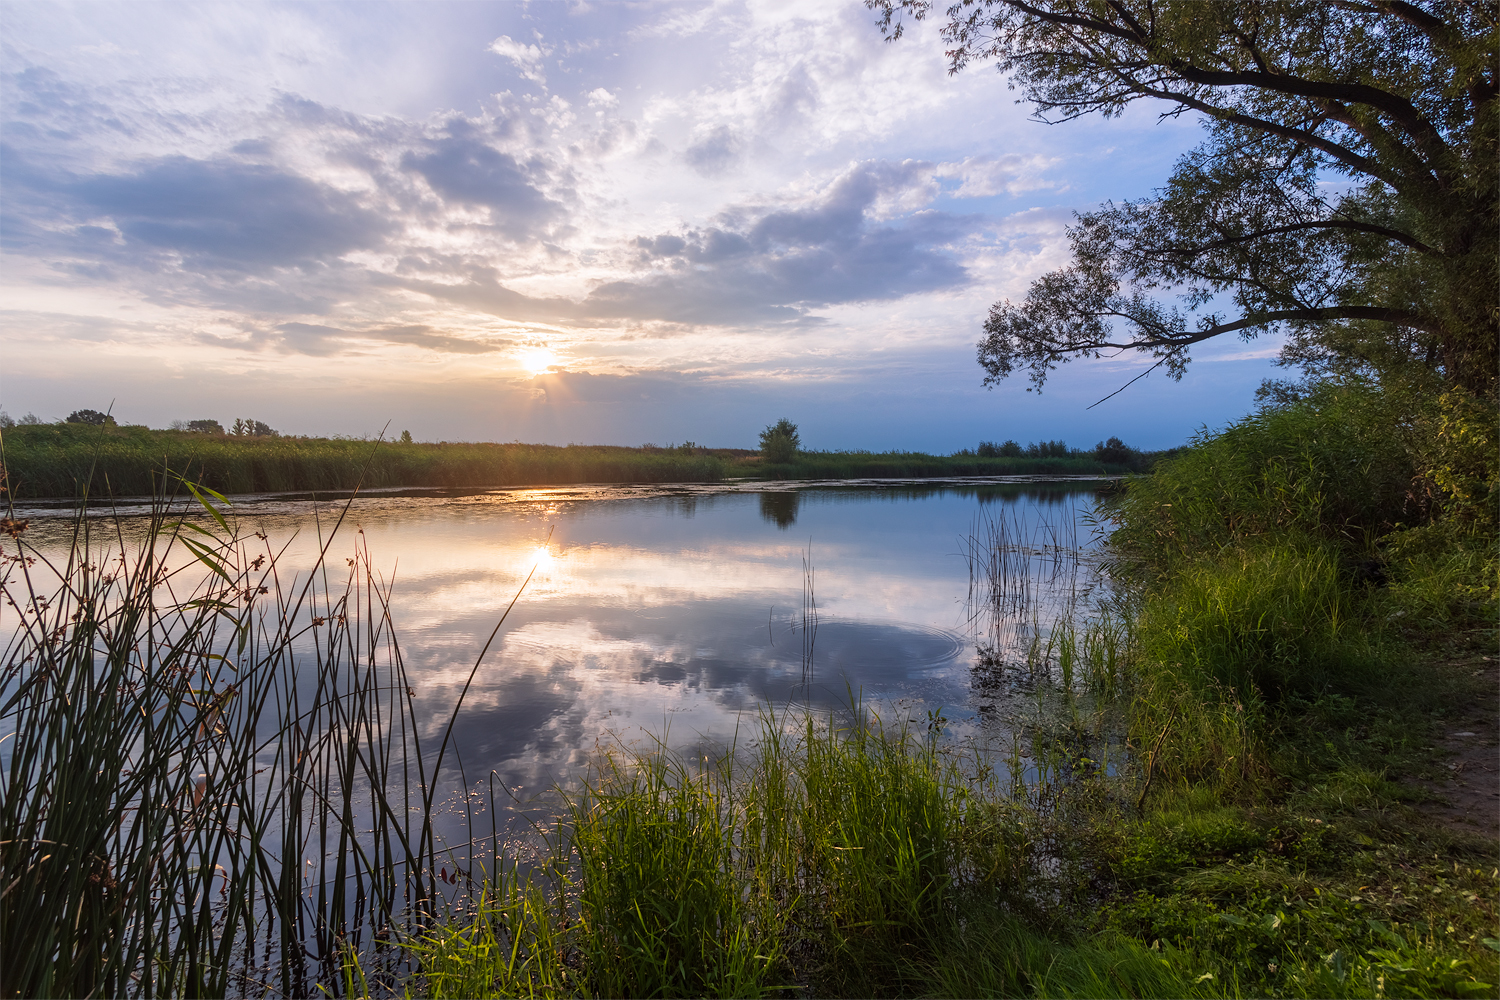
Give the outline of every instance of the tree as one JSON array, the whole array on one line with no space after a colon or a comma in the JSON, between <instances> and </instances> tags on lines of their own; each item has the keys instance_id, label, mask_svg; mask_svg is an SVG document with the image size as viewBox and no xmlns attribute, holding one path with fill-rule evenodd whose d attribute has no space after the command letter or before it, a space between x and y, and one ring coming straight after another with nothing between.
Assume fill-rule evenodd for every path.
<instances>
[{"instance_id":1,"label":"tree","mask_svg":"<svg viewBox=\"0 0 1500 1000\"><path fill-rule=\"evenodd\" d=\"M1281 361L1311 370L1362 369L1383 373L1414 365L1481 396L1495 398L1500 312L1496 307L1500 105L1496 67L1500 20L1495 5L1454 0L1298 0L1294 2L1172 2L1164 0L964 0L946 9L949 72L992 59L1049 123L1097 112L1111 118L1140 98L1165 102L1166 117L1195 111L1207 117L1208 140L1183 158L1155 197L1080 213L1069 233L1074 262L1035 281L1022 304L997 303L989 314L978 356L991 386L1024 367L1039 390L1058 363L1130 350L1147 352L1174 378L1182 377L1193 345L1231 333L1246 339L1277 329L1290 335ZM931 0L869 0L890 39L901 36L903 15L921 19L932 13ZM1161 300L1175 292L1180 307Z\"/></svg>"},{"instance_id":2,"label":"tree","mask_svg":"<svg viewBox=\"0 0 1500 1000\"><path fill-rule=\"evenodd\" d=\"M90 409L82 409L72 412L66 419L66 423L76 423L97 426L114 426L116 422L115 418L105 413Z\"/></svg>"},{"instance_id":3,"label":"tree","mask_svg":"<svg viewBox=\"0 0 1500 1000\"><path fill-rule=\"evenodd\" d=\"M797 426L784 417L776 423L768 426L760 435L760 449L764 460L769 463L785 463L793 460L800 446L800 441Z\"/></svg>"}]
</instances>

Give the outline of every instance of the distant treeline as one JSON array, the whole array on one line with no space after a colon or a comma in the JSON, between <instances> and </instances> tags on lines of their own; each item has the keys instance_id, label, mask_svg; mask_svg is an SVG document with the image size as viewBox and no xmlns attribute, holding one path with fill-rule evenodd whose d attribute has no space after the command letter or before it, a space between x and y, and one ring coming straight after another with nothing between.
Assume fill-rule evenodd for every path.
<instances>
[{"instance_id":1,"label":"distant treeline","mask_svg":"<svg viewBox=\"0 0 1500 1000\"><path fill-rule=\"evenodd\" d=\"M965 450L956 454L962 456L1042 459L1047 458L1091 460L1108 466L1124 468L1134 472L1148 472L1159 458L1167 456L1169 452L1143 452L1127 445L1119 438L1113 436L1090 449L1071 448L1062 440L1035 442L1023 446L1013 439L1003 442L981 441L975 451Z\"/></svg>"},{"instance_id":2,"label":"distant treeline","mask_svg":"<svg viewBox=\"0 0 1500 1000\"><path fill-rule=\"evenodd\" d=\"M144 496L160 489L165 475L183 476L224 493L336 490L390 487L492 487L586 483L713 482L729 477L778 479L891 478L1023 474L1092 475L1134 472L1136 462L1104 462L1089 453L1069 452L1066 457L982 456L968 452L946 457L920 453L798 452L790 463L767 463L756 450L712 449L689 444L678 447L551 446L526 444L373 442L368 440L219 434L90 423L22 424L3 429L3 457L7 488L16 499L78 496L87 483L90 495Z\"/></svg>"}]
</instances>

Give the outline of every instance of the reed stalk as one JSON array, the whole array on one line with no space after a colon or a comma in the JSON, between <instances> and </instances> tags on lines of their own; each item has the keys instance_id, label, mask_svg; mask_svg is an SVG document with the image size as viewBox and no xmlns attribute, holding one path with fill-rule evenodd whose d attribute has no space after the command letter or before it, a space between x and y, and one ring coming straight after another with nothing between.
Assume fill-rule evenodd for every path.
<instances>
[{"instance_id":1,"label":"reed stalk","mask_svg":"<svg viewBox=\"0 0 1500 1000\"><path fill-rule=\"evenodd\" d=\"M348 952L375 950L389 929L430 920L437 910L440 842L431 817L443 776L422 747L409 679L390 619L391 586L373 569L361 535L341 568L326 559L339 527L324 541L317 566L291 573L266 535L234 530L223 496L187 484L184 501L161 496L144 519L98 517L81 506L61 555L49 556L13 521L0 569L6 635L0 686L0 993L6 996L307 995L316 987L340 991Z\"/></svg>"}]
</instances>

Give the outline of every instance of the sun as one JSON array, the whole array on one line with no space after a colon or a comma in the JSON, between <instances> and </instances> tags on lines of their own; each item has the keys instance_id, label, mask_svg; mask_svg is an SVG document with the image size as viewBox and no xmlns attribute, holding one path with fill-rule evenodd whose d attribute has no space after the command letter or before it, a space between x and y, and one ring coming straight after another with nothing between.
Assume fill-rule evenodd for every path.
<instances>
[{"instance_id":1,"label":"sun","mask_svg":"<svg viewBox=\"0 0 1500 1000\"><path fill-rule=\"evenodd\" d=\"M525 369L534 374L542 373L557 363L558 359L556 354L547 347L532 347L524 349L517 354L517 360Z\"/></svg>"}]
</instances>

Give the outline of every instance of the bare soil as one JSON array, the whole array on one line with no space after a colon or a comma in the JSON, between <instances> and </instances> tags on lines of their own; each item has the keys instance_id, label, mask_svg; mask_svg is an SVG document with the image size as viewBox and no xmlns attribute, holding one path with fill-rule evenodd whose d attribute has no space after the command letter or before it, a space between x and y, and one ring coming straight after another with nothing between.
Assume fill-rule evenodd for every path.
<instances>
[{"instance_id":1,"label":"bare soil","mask_svg":"<svg viewBox=\"0 0 1500 1000\"><path fill-rule=\"evenodd\" d=\"M1412 783L1430 796L1416 808L1434 821L1452 829L1482 835L1500 843L1500 655L1477 655L1454 662L1453 667L1471 672L1481 687L1479 697L1448 716L1436 744L1447 773L1437 780L1419 780Z\"/></svg>"}]
</instances>

